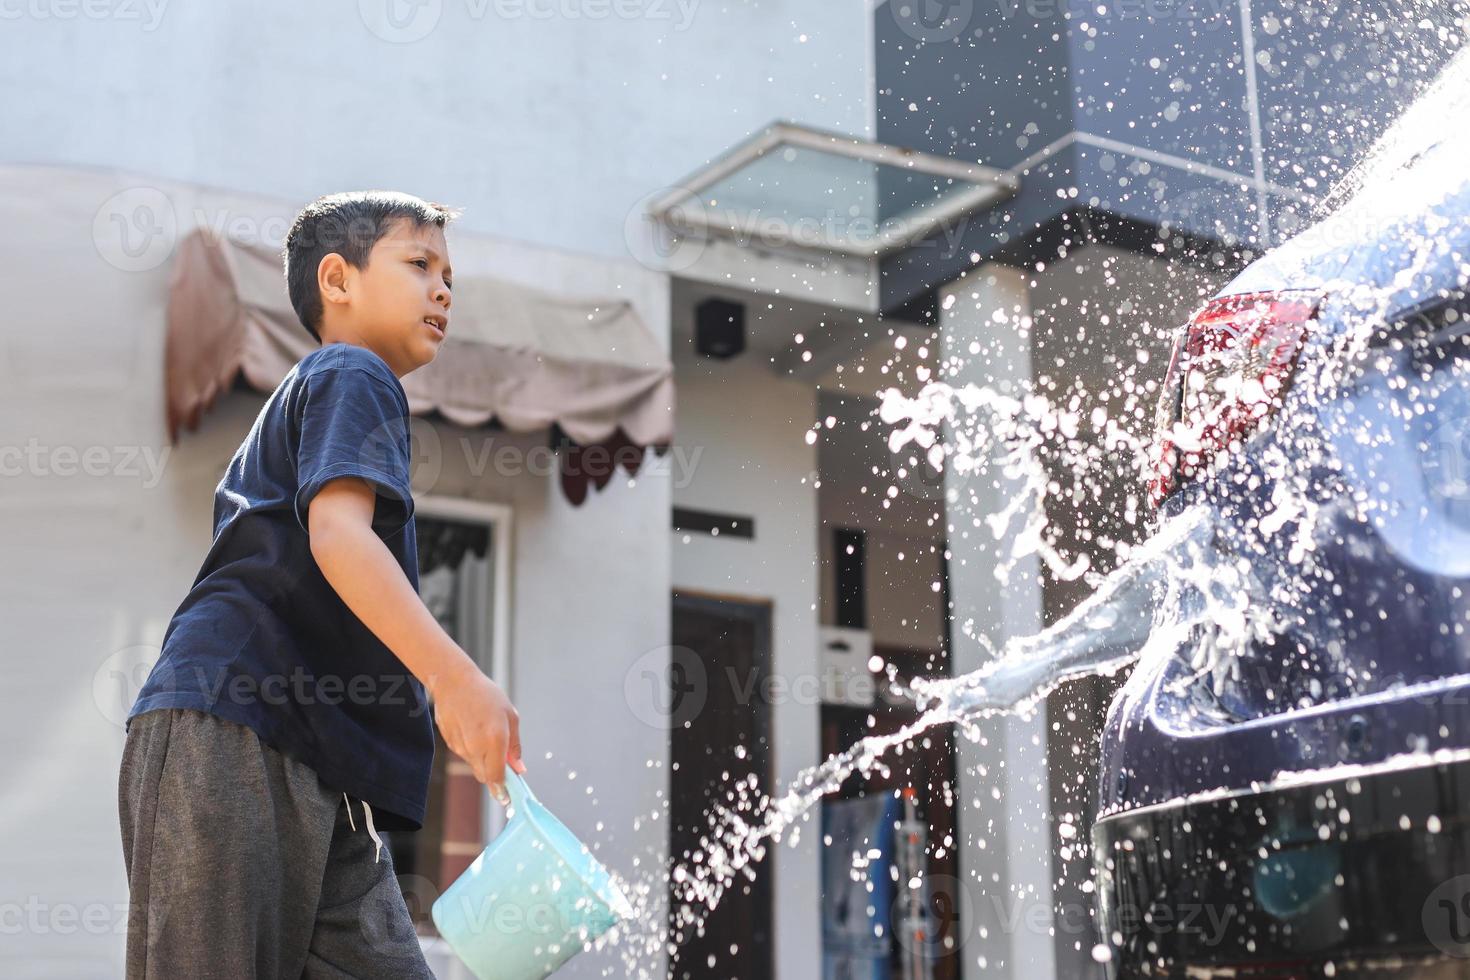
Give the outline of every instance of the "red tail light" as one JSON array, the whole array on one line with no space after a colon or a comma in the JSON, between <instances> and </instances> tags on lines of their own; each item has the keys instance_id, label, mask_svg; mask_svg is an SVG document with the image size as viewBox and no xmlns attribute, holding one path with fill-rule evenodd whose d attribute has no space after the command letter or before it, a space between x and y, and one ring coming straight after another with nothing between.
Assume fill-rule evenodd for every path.
<instances>
[{"instance_id":1,"label":"red tail light","mask_svg":"<svg viewBox=\"0 0 1470 980\"><path fill-rule=\"evenodd\" d=\"M1220 453L1239 444L1278 406L1289 385L1308 321L1315 315L1320 298L1316 293L1279 292L1238 294L1214 299L1194 315L1175 343L1156 414L1156 432L1151 461L1150 499L1156 505Z\"/></svg>"}]
</instances>

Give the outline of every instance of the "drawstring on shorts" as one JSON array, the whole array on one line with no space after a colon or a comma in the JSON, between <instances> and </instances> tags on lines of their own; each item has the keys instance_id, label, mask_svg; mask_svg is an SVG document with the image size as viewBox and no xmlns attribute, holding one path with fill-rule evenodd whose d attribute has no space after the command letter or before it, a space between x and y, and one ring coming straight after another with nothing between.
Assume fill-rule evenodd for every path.
<instances>
[{"instance_id":1,"label":"drawstring on shorts","mask_svg":"<svg viewBox=\"0 0 1470 980\"><path fill-rule=\"evenodd\" d=\"M367 831L375 843L375 864L380 858L380 854L383 844L374 826L370 807L365 800L362 800ZM348 807L349 823L352 829L356 830L351 810L350 800L344 791L343 795Z\"/></svg>"}]
</instances>

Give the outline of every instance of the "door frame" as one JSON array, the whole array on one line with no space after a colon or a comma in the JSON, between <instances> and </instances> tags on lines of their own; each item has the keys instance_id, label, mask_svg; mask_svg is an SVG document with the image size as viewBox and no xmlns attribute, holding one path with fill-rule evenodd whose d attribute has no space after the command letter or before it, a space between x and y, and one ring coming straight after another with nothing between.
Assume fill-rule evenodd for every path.
<instances>
[{"instance_id":1,"label":"door frame","mask_svg":"<svg viewBox=\"0 0 1470 980\"><path fill-rule=\"evenodd\" d=\"M513 510L508 504L429 494L415 498L415 515L484 525L490 528L493 588L487 609L491 618L490 663L480 665L514 702L514 677L511 658L512 624L512 574ZM504 811L492 798L487 787L481 786L482 840L492 841L505 825Z\"/></svg>"},{"instance_id":2,"label":"door frame","mask_svg":"<svg viewBox=\"0 0 1470 980\"><path fill-rule=\"evenodd\" d=\"M720 593L683 588L673 588L670 600L670 625L679 607L699 612L714 613L748 620L754 625L755 639L752 659L759 676L755 690L760 691L773 669L774 602L771 598ZM778 924L774 914L776 898L776 862L774 849L768 847L762 873L767 900L762 907L766 937L764 955L766 977L777 977L775 950ZM765 741L758 778L763 791L774 793L775 753L774 713L764 697L757 696L753 708L757 738L764 734ZM674 816L671 811L669 822L670 859L676 859L672 846ZM672 752L672 740L677 729L670 727L670 752ZM669 799L672 805L672 786Z\"/></svg>"}]
</instances>

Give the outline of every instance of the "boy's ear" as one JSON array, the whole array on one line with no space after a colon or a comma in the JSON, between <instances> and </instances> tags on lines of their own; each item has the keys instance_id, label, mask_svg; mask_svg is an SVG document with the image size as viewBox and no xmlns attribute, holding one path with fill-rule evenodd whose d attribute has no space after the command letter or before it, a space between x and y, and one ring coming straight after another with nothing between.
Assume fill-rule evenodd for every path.
<instances>
[{"instance_id":1,"label":"boy's ear","mask_svg":"<svg viewBox=\"0 0 1470 980\"><path fill-rule=\"evenodd\" d=\"M326 254L319 263L317 276L318 286L323 302L346 303L348 296L349 266L345 259L337 252Z\"/></svg>"}]
</instances>

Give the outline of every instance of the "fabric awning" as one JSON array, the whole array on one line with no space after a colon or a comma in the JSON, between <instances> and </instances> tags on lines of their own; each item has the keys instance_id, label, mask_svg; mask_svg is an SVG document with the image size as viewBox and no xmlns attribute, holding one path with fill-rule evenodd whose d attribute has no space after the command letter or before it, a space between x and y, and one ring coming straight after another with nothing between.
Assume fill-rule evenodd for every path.
<instances>
[{"instance_id":1,"label":"fabric awning","mask_svg":"<svg viewBox=\"0 0 1470 980\"><path fill-rule=\"evenodd\" d=\"M500 280L462 275L456 276L451 330L436 360L401 380L413 415L439 414L460 426L476 427L494 420L514 433L548 429L561 434L562 485L572 503L581 504L589 483L602 488L620 463L632 474L648 446L662 451L671 442L673 423L673 369L668 357L627 300L572 299ZM262 393L273 391L293 366L317 346L297 320L286 293L279 254L266 246L242 243L199 227L185 237L173 259L164 354L169 440L176 443L180 428L197 429L202 416L240 376Z\"/></svg>"}]
</instances>

